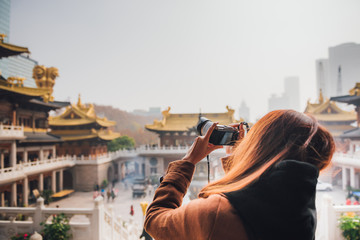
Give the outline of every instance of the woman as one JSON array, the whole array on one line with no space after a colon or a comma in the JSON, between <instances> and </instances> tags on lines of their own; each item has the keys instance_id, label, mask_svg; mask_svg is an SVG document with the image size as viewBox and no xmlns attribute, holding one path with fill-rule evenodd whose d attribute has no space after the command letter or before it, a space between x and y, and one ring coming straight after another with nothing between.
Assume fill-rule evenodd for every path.
<instances>
[{"instance_id":1,"label":"woman","mask_svg":"<svg viewBox=\"0 0 360 240\"><path fill-rule=\"evenodd\" d=\"M329 165L335 148L333 138L325 128L319 125L313 117L291 110L278 110L269 113L257 122L235 148L230 156L223 159L223 167L226 173L224 177L205 186L201 191L198 199L192 201L184 206L180 205L190 183L196 164L214 150L220 147L209 144L209 138L216 124L211 127L205 136L197 138L185 157L181 160L170 163L167 172L155 193L154 200L148 208L145 223L145 230L157 240L166 239L260 239L312 240L315 236L316 220L315 198L317 179L320 170L325 169Z\"/></svg>"}]
</instances>

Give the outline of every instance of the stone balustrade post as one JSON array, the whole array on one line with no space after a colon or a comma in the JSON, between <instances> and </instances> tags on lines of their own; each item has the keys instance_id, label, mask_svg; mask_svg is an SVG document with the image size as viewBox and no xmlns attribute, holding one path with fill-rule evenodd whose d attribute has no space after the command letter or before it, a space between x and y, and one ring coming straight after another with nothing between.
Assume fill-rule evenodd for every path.
<instances>
[{"instance_id":1,"label":"stone balustrade post","mask_svg":"<svg viewBox=\"0 0 360 240\"><path fill-rule=\"evenodd\" d=\"M52 171L51 187L51 190L54 192L52 193L56 193L56 171Z\"/></svg>"},{"instance_id":2,"label":"stone balustrade post","mask_svg":"<svg viewBox=\"0 0 360 240\"><path fill-rule=\"evenodd\" d=\"M28 177L26 176L23 181L23 203L24 207L27 207L28 205L29 188L29 184Z\"/></svg>"},{"instance_id":3,"label":"stone balustrade post","mask_svg":"<svg viewBox=\"0 0 360 240\"><path fill-rule=\"evenodd\" d=\"M65 170L61 169L59 173L59 191L62 191L63 189L63 171Z\"/></svg>"},{"instance_id":4,"label":"stone balustrade post","mask_svg":"<svg viewBox=\"0 0 360 240\"><path fill-rule=\"evenodd\" d=\"M12 141L11 144L10 160L10 163L11 167L16 167L17 161L17 156L16 145L16 141Z\"/></svg>"},{"instance_id":5,"label":"stone balustrade post","mask_svg":"<svg viewBox=\"0 0 360 240\"><path fill-rule=\"evenodd\" d=\"M94 200L94 208L91 223L92 234L93 240L103 239L104 235L103 229L104 227L105 218L104 217L104 208L103 197L99 196Z\"/></svg>"},{"instance_id":6,"label":"stone balustrade post","mask_svg":"<svg viewBox=\"0 0 360 240\"><path fill-rule=\"evenodd\" d=\"M33 227L35 231L40 232L41 232L41 228L40 224L43 220L42 213L45 207L44 204L44 199L41 197L40 197L37 199L35 213L33 219Z\"/></svg>"}]
</instances>

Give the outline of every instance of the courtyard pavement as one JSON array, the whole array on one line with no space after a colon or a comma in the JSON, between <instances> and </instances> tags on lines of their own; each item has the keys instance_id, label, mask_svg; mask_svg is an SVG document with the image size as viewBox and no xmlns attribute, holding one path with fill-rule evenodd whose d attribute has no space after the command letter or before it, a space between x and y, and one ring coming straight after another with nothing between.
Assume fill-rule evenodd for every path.
<instances>
[{"instance_id":1,"label":"courtyard pavement","mask_svg":"<svg viewBox=\"0 0 360 240\"><path fill-rule=\"evenodd\" d=\"M131 217L130 213L131 205L133 205L134 211L134 215L132 218L138 223L142 225L143 223L143 214L141 208L140 203L144 201L151 203L153 198L153 192L149 196L149 192L144 198L132 198L132 192L131 188L126 189L121 183L116 183L115 188L119 190L116 198L112 201L113 200L108 201L105 195L104 204L106 208L110 208L114 209L115 217L120 217L127 222ZM54 208L58 206L60 208L93 208L94 206L93 192L73 192L70 196L60 200L50 203L48 207Z\"/></svg>"},{"instance_id":2,"label":"courtyard pavement","mask_svg":"<svg viewBox=\"0 0 360 240\"><path fill-rule=\"evenodd\" d=\"M108 201L105 196L104 202L105 208L113 208L115 213L115 217L120 217L124 220L128 222L131 217L130 210L132 204L134 208L134 214L133 218L135 222L141 225L143 224L143 216L141 208L140 203L144 201L148 202L150 204L153 198L153 193L149 195L149 192L146 197L142 198L138 198L132 199L132 193L131 188L126 189L121 183L117 183L115 187L119 190L118 195L113 202L112 200ZM94 207L93 192L74 192L71 196L51 203L48 207L54 207L59 206L59 208L90 208ZM321 191L317 191L316 200L317 209L321 208L322 199L325 194L329 195L333 198L333 203L337 205L344 205L346 198L346 191L344 191L338 186L334 186L334 190L329 192Z\"/></svg>"}]
</instances>

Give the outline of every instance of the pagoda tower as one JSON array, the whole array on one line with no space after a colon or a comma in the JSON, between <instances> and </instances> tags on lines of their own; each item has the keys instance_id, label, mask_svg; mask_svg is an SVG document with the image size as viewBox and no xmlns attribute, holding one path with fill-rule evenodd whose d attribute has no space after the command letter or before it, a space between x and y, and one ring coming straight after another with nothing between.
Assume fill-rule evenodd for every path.
<instances>
[{"instance_id":1,"label":"pagoda tower","mask_svg":"<svg viewBox=\"0 0 360 240\"><path fill-rule=\"evenodd\" d=\"M106 117L102 118L98 117L95 112L93 104L86 105L82 103L79 95L77 104L73 104L67 108L61 115L54 117L49 117L49 125L51 129L51 134L62 137L61 138L64 142L57 144L57 151L58 155L75 155L79 157L82 155L85 156L95 156L107 153L107 142L120 137L119 133L111 132L113 131L108 128L116 125L116 122L107 120Z\"/></svg>"}]
</instances>

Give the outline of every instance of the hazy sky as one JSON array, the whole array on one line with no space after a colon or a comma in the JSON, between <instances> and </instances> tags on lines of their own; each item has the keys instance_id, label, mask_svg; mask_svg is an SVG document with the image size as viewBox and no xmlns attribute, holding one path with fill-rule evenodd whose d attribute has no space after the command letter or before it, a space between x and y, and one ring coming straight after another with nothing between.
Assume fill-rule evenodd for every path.
<instances>
[{"instance_id":1,"label":"hazy sky","mask_svg":"<svg viewBox=\"0 0 360 240\"><path fill-rule=\"evenodd\" d=\"M268 106L268 99L272 93L279 94L283 92L283 79L287 76L298 76L300 80L300 91L302 111L308 98L315 100L316 96L315 59L328 57L328 47L347 42L360 42L360 0L256 0L248 1L206 0L202 1L152 0L112 0L60 0L56 1L40 0L17 0L12 2L10 43L29 47L32 57L42 65L58 67L60 75L55 84L55 99L77 101L77 95L81 93L83 101L114 106L124 110L142 109L157 106L163 109L170 105L173 112L220 112L226 111L225 106L228 105L237 110L243 99L250 108L252 120L267 112Z\"/></svg>"}]
</instances>

